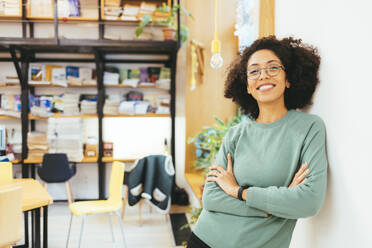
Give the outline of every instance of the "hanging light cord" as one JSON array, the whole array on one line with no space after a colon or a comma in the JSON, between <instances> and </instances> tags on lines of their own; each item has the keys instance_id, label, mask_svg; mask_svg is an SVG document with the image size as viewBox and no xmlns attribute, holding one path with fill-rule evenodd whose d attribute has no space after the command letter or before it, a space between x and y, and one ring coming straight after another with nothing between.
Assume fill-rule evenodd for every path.
<instances>
[{"instance_id":1,"label":"hanging light cord","mask_svg":"<svg viewBox=\"0 0 372 248\"><path fill-rule=\"evenodd\" d=\"M217 24L218 8L218 0L215 0L215 6L214 21L214 28L215 26L214 35L214 40L218 40Z\"/></svg>"}]
</instances>

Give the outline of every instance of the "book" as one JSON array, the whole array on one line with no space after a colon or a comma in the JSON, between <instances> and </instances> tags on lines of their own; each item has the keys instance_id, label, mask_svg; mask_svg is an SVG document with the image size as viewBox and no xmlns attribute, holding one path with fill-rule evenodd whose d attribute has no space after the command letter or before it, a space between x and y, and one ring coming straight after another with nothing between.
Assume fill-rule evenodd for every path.
<instances>
[{"instance_id":1,"label":"book","mask_svg":"<svg viewBox=\"0 0 372 248\"><path fill-rule=\"evenodd\" d=\"M68 84L75 85L82 85L82 82L80 78L79 77L79 67L75 66L66 66L66 77Z\"/></svg>"},{"instance_id":2,"label":"book","mask_svg":"<svg viewBox=\"0 0 372 248\"><path fill-rule=\"evenodd\" d=\"M149 82L149 78L148 69L149 68L143 67L139 69L140 71L140 83L147 82Z\"/></svg>"},{"instance_id":3,"label":"book","mask_svg":"<svg viewBox=\"0 0 372 248\"><path fill-rule=\"evenodd\" d=\"M52 69L56 68L60 68L63 66L53 65L45 65L45 80L49 82L52 82Z\"/></svg>"},{"instance_id":4,"label":"book","mask_svg":"<svg viewBox=\"0 0 372 248\"><path fill-rule=\"evenodd\" d=\"M50 84L49 82L45 80L45 66L40 64L31 64L29 70L29 83L32 84L36 84L41 85L46 84Z\"/></svg>"},{"instance_id":5,"label":"book","mask_svg":"<svg viewBox=\"0 0 372 248\"><path fill-rule=\"evenodd\" d=\"M150 67L148 68L149 82L155 83L159 78L161 69L160 67Z\"/></svg>"},{"instance_id":6,"label":"book","mask_svg":"<svg viewBox=\"0 0 372 248\"><path fill-rule=\"evenodd\" d=\"M129 69L128 72L128 79L138 79L139 81L140 77L140 70L138 69Z\"/></svg>"},{"instance_id":7,"label":"book","mask_svg":"<svg viewBox=\"0 0 372 248\"><path fill-rule=\"evenodd\" d=\"M63 67L52 68L51 77L51 83L55 85L64 86L62 87L67 87L66 73L66 69Z\"/></svg>"},{"instance_id":8,"label":"book","mask_svg":"<svg viewBox=\"0 0 372 248\"><path fill-rule=\"evenodd\" d=\"M79 17L80 15L80 5L79 0L69 0L69 9L70 13L69 16L72 17Z\"/></svg>"}]
</instances>

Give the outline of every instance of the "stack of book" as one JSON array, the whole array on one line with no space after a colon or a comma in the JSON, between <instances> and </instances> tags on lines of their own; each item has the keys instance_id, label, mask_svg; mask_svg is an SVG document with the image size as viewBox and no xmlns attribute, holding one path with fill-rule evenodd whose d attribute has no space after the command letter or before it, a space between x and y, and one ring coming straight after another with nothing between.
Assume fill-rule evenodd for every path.
<instances>
[{"instance_id":1,"label":"stack of book","mask_svg":"<svg viewBox=\"0 0 372 248\"><path fill-rule=\"evenodd\" d=\"M140 7L138 5L126 4L124 6L123 14L121 18L122 20L129 21L137 21L137 15L138 17Z\"/></svg>"},{"instance_id":2,"label":"stack of book","mask_svg":"<svg viewBox=\"0 0 372 248\"><path fill-rule=\"evenodd\" d=\"M26 3L28 3L27 9L28 13L27 15L29 16L42 17L53 17L54 15L54 9L53 7L54 1L48 0L30 0Z\"/></svg>"},{"instance_id":3,"label":"stack of book","mask_svg":"<svg viewBox=\"0 0 372 248\"><path fill-rule=\"evenodd\" d=\"M34 116L48 117L52 115L51 111L54 99L54 97L50 95L34 95L30 94L29 99L30 113Z\"/></svg>"},{"instance_id":4,"label":"stack of book","mask_svg":"<svg viewBox=\"0 0 372 248\"><path fill-rule=\"evenodd\" d=\"M106 0L104 3L104 14L106 18L107 19L111 20L115 20L119 18L119 17L122 13L121 1L119 0Z\"/></svg>"},{"instance_id":5,"label":"stack of book","mask_svg":"<svg viewBox=\"0 0 372 248\"><path fill-rule=\"evenodd\" d=\"M106 99L105 104L105 106L103 106L103 114L108 115L118 115L119 113L119 111L120 99Z\"/></svg>"},{"instance_id":6,"label":"stack of book","mask_svg":"<svg viewBox=\"0 0 372 248\"><path fill-rule=\"evenodd\" d=\"M119 84L119 80L120 76L119 71L117 68L111 67L109 68L105 68L103 79L104 83L104 85L117 85Z\"/></svg>"},{"instance_id":7,"label":"stack of book","mask_svg":"<svg viewBox=\"0 0 372 248\"><path fill-rule=\"evenodd\" d=\"M22 0L0 0L0 15L4 15L19 16L21 15L20 10L20 1Z\"/></svg>"},{"instance_id":8,"label":"stack of book","mask_svg":"<svg viewBox=\"0 0 372 248\"><path fill-rule=\"evenodd\" d=\"M80 103L80 110L81 114L96 114L97 112L97 103L96 101L88 100L82 100Z\"/></svg>"},{"instance_id":9,"label":"stack of book","mask_svg":"<svg viewBox=\"0 0 372 248\"><path fill-rule=\"evenodd\" d=\"M22 133L20 128L18 129L13 127L8 129L7 130L7 135L8 153L13 153L16 160L17 159L21 159L22 155Z\"/></svg>"},{"instance_id":10,"label":"stack of book","mask_svg":"<svg viewBox=\"0 0 372 248\"><path fill-rule=\"evenodd\" d=\"M138 20L142 20L143 16L146 15L152 16L156 9L156 5L157 4L153 3L142 2L139 9L138 16L137 15Z\"/></svg>"},{"instance_id":11,"label":"stack of book","mask_svg":"<svg viewBox=\"0 0 372 248\"><path fill-rule=\"evenodd\" d=\"M138 84L140 80L140 70L138 69L125 69L121 71L121 82L124 86L125 85L133 87L137 87Z\"/></svg>"},{"instance_id":12,"label":"stack of book","mask_svg":"<svg viewBox=\"0 0 372 248\"><path fill-rule=\"evenodd\" d=\"M38 159L42 158L45 153L48 153L49 144L46 133L38 132L29 132L27 136L28 157L30 159Z\"/></svg>"},{"instance_id":13,"label":"stack of book","mask_svg":"<svg viewBox=\"0 0 372 248\"><path fill-rule=\"evenodd\" d=\"M164 67L162 67L160 71L159 79L157 80L156 81L156 88L167 89L169 90L170 89L171 77L171 73L170 68Z\"/></svg>"},{"instance_id":14,"label":"stack of book","mask_svg":"<svg viewBox=\"0 0 372 248\"><path fill-rule=\"evenodd\" d=\"M118 115L119 113L118 111L120 103L123 99L123 97L119 95L109 95L108 99L105 100L105 104L103 109L103 113L106 115Z\"/></svg>"},{"instance_id":15,"label":"stack of book","mask_svg":"<svg viewBox=\"0 0 372 248\"><path fill-rule=\"evenodd\" d=\"M154 22L155 21L162 22L166 22L170 14L170 12L165 12L157 10L153 13Z\"/></svg>"},{"instance_id":16,"label":"stack of book","mask_svg":"<svg viewBox=\"0 0 372 248\"><path fill-rule=\"evenodd\" d=\"M8 94L1 94L0 97L0 115L4 115L16 117L20 117L21 113L21 97L20 95Z\"/></svg>"},{"instance_id":17,"label":"stack of book","mask_svg":"<svg viewBox=\"0 0 372 248\"><path fill-rule=\"evenodd\" d=\"M50 146L49 151L51 153L66 153L68 157L69 161L76 162L80 162L84 158L83 143L83 136L82 138L83 129L82 118L48 118L48 138Z\"/></svg>"},{"instance_id":18,"label":"stack of book","mask_svg":"<svg viewBox=\"0 0 372 248\"><path fill-rule=\"evenodd\" d=\"M60 98L61 101L59 106L58 109L62 110L64 115L77 115L80 113L79 108L79 99L80 95L76 94L63 94Z\"/></svg>"},{"instance_id":19,"label":"stack of book","mask_svg":"<svg viewBox=\"0 0 372 248\"><path fill-rule=\"evenodd\" d=\"M158 100L156 112L158 114L170 114L170 97L169 95L166 95L162 96L158 96L157 102Z\"/></svg>"},{"instance_id":20,"label":"stack of book","mask_svg":"<svg viewBox=\"0 0 372 248\"><path fill-rule=\"evenodd\" d=\"M18 76L6 76L5 79L5 84L8 85L18 85L20 84L20 80L19 80Z\"/></svg>"}]
</instances>

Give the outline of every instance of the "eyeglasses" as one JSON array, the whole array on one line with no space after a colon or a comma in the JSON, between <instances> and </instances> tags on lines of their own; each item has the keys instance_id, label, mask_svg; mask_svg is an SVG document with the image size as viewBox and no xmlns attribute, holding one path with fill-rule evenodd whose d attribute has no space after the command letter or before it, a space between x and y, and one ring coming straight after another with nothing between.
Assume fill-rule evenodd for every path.
<instances>
[{"instance_id":1,"label":"eyeglasses","mask_svg":"<svg viewBox=\"0 0 372 248\"><path fill-rule=\"evenodd\" d=\"M265 70L266 75L270 76L268 77L273 77L277 76L280 72L282 70L284 70L284 68L282 65L276 64L271 64L264 68L259 68L257 67L248 69L247 71L247 75L248 79L253 80L255 80L259 78L261 74L262 70Z\"/></svg>"}]
</instances>

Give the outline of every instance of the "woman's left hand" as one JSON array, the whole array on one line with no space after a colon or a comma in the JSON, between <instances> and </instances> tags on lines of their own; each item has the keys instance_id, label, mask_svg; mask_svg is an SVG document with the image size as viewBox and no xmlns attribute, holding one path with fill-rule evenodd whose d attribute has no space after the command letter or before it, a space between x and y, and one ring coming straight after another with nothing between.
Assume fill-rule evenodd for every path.
<instances>
[{"instance_id":1,"label":"woman's left hand","mask_svg":"<svg viewBox=\"0 0 372 248\"><path fill-rule=\"evenodd\" d=\"M239 190L239 186L236 181L235 177L233 173L233 166L230 153L229 153L227 157L228 161L226 171L222 166L218 165L214 165L210 167L210 170L207 174L207 178L206 180L210 182L213 181L217 183L225 193L233 197L237 198L238 190Z\"/></svg>"}]
</instances>

